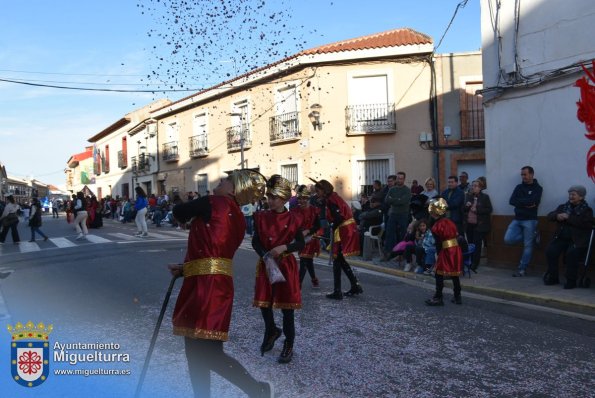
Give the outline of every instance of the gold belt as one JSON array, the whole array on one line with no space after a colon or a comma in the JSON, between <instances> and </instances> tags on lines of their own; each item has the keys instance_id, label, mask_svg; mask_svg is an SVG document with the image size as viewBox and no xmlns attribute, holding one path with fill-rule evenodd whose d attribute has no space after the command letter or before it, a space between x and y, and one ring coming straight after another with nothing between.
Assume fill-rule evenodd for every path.
<instances>
[{"instance_id":1,"label":"gold belt","mask_svg":"<svg viewBox=\"0 0 595 398\"><path fill-rule=\"evenodd\" d=\"M356 223L354 222L356 221L352 218L346 220L337 227L334 231L334 242L340 242L340 238L339 229L344 226L345 226Z\"/></svg>"},{"instance_id":2,"label":"gold belt","mask_svg":"<svg viewBox=\"0 0 595 398\"><path fill-rule=\"evenodd\" d=\"M456 238L454 238L442 242L442 248L445 249L458 246L458 242Z\"/></svg>"},{"instance_id":3,"label":"gold belt","mask_svg":"<svg viewBox=\"0 0 595 398\"><path fill-rule=\"evenodd\" d=\"M212 275L217 274L231 276L233 275L232 268L232 260L225 258L204 258L193 260L184 264L183 269L184 278L185 277L204 275Z\"/></svg>"}]
</instances>

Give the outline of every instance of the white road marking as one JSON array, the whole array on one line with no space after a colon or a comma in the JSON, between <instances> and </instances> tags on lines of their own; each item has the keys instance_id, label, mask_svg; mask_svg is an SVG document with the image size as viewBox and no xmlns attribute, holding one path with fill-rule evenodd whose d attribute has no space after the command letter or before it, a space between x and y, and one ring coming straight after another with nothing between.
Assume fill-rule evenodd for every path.
<instances>
[{"instance_id":1,"label":"white road marking","mask_svg":"<svg viewBox=\"0 0 595 398\"><path fill-rule=\"evenodd\" d=\"M19 249L21 253L26 253L31 252L40 251L40 247L34 242L22 242L24 241L20 242Z\"/></svg>"},{"instance_id":2,"label":"white road marking","mask_svg":"<svg viewBox=\"0 0 595 398\"><path fill-rule=\"evenodd\" d=\"M60 248L64 248L77 246L76 244L69 240L63 237L58 237L60 238L50 238L49 241L53 243L56 246Z\"/></svg>"},{"instance_id":3,"label":"white road marking","mask_svg":"<svg viewBox=\"0 0 595 398\"><path fill-rule=\"evenodd\" d=\"M95 235L88 234L86 237L87 240L92 243L108 243L112 242L111 240Z\"/></svg>"}]
</instances>

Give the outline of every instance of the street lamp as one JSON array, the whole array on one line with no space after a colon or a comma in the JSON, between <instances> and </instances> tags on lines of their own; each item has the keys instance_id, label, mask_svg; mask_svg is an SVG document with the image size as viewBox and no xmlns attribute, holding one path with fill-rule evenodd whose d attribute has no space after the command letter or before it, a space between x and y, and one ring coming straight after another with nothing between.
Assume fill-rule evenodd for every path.
<instances>
[{"instance_id":1,"label":"street lamp","mask_svg":"<svg viewBox=\"0 0 595 398\"><path fill-rule=\"evenodd\" d=\"M245 138L244 138L243 119L243 114L239 112L233 112L229 114L232 117L239 117L240 122L239 126L240 134L240 142L241 164L241 169L245 168L244 167L244 144Z\"/></svg>"}]
</instances>

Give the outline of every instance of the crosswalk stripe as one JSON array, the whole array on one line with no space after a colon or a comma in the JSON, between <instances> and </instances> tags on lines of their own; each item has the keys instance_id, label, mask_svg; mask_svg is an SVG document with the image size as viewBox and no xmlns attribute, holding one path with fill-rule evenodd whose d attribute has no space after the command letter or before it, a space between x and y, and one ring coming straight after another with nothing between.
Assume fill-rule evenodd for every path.
<instances>
[{"instance_id":1,"label":"crosswalk stripe","mask_svg":"<svg viewBox=\"0 0 595 398\"><path fill-rule=\"evenodd\" d=\"M108 235L116 237L122 239L132 241L132 240L137 241L143 238L140 238L132 235L121 233L109 233Z\"/></svg>"},{"instance_id":2,"label":"crosswalk stripe","mask_svg":"<svg viewBox=\"0 0 595 398\"><path fill-rule=\"evenodd\" d=\"M86 237L87 240L92 243L108 243L112 242L111 240L95 235L88 234Z\"/></svg>"},{"instance_id":3,"label":"crosswalk stripe","mask_svg":"<svg viewBox=\"0 0 595 398\"><path fill-rule=\"evenodd\" d=\"M30 252L39 251L41 250L39 246L34 242L21 242L19 246L19 249L21 253L26 253Z\"/></svg>"},{"instance_id":4,"label":"crosswalk stripe","mask_svg":"<svg viewBox=\"0 0 595 398\"><path fill-rule=\"evenodd\" d=\"M160 229L160 233L162 233L172 235L178 237L188 237L188 233L183 231L175 230L166 230ZM151 232L148 233L152 234Z\"/></svg>"},{"instance_id":5,"label":"crosswalk stripe","mask_svg":"<svg viewBox=\"0 0 595 398\"><path fill-rule=\"evenodd\" d=\"M77 246L76 244L65 238L61 237L59 238L50 238L49 240L56 246L60 248L64 248Z\"/></svg>"},{"instance_id":6,"label":"crosswalk stripe","mask_svg":"<svg viewBox=\"0 0 595 398\"><path fill-rule=\"evenodd\" d=\"M149 235L149 237L153 238L164 239L171 239L172 237L172 235L161 234L161 233L150 232ZM174 235L175 237L179 237L178 235ZM184 237L186 237L185 235Z\"/></svg>"}]
</instances>

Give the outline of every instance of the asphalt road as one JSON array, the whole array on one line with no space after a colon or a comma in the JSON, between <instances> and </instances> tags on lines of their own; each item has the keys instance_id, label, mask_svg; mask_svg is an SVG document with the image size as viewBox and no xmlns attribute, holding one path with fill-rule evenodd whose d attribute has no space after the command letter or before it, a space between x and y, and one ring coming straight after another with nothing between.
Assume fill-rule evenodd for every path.
<instances>
[{"instance_id":1,"label":"asphalt road","mask_svg":"<svg viewBox=\"0 0 595 398\"><path fill-rule=\"evenodd\" d=\"M294 361L284 366L275 362L283 341L261 358L259 350L263 329L260 311L251 306L256 258L247 239L234 260L235 302L229 342L225 343L225 350L246 367L256 379L273 381L278 397L590 397L595 389L595 322L528 308L463 295L463 306L451 305L448 291L446 306L438 308L426 307L423 302L433 293L426 287L388 275L359 271L358 275L365 291L362 296L334 302L323 297L332 285L332 272L325 262L319 261L316 267L322 288L314 290L306 279L303 291L303 309L296 312L296 336ZM63 220L44 219L44 231L59 243L63 237L74 245L62 248L51 242L38 243L39 250L23 253L9 243L0 251L0 269L15 270L5 279L0 280L0 289L9 318L3 323L28 322L53 324L54 330L50 336L51 374L41 386L27 389L10 380L10 334L2 332L0 339L0 384L3 397L132 397L159 311L170 280L165 264L181 262L185 248L184 232L163 229L148 239L132 238L133 226L107 223L105 228L91 231L97 243L74 241L75 233ZM143 397L191 397L191 392L182 338L172 335L171 314L182 281L178 281L165 317L143 390ZM129 354L129 361L68 363L54 360L55 345L76 343L118 344L120 349L101 352ZM242 391L215 375L212 389L214 397L241 397ZM54 370L95 369L123 370L131 375L56 375ZM94 352L74 347L69 353L84 354Z\"/></svg>"}]
</instances>

